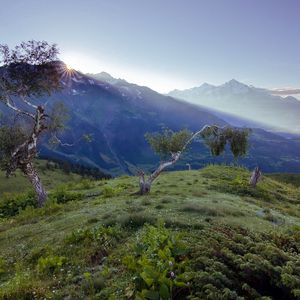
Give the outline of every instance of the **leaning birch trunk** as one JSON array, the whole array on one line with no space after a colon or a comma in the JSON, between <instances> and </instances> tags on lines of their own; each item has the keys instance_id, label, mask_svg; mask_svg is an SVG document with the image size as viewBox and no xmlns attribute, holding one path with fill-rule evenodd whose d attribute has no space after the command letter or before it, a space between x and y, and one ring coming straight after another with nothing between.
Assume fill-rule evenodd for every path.
<instances>
[{"instance_id":1,"label":"leaning birch trunk","mask_svg":"<svg viewBox=\"0 0 300 300\"><path fill-rule=\"evenodd\" d=\"M174 164L179 160L181 153L182 152L172 153L172 159L169 161L161 163L157 169L151 174L147 180L145 180L144 173L143 171L139 172L140 182L140 189L139 194L142 195L148 194L150 192L152 184L154 181L161 173L164 169Z\"/></svg>"},{"instance_id":2,"label":"leaning birch trunk","mask_svg":"<svg viewBox=\"0 0 300 300\"><path fill-rule=\"evenodd\" d=\"M43 207L47 199L47 194L37 173L36 170L31 162L30 162L22 166L22 170L31 183L36 193L38 200L37 198L38 203L38 207Z\"/></svg>"},{"instance_id":3,"label":"leaning birch trunk","mask_svg":"<svg viewBox=\"0 0 300 300\"><path fill-rule=\"evenodd\" d=\"M32 134L22 145L18 146L12 155L9 168L6 173L6 176L9 177L15 172L17 168L21 169L25 176L28 178L34 189L37 197L38 207L42 207L45 203L47 199L47 194L44 188L38 175L36 170L33 165L33 159L35 158L37 151L37 141L42 131L46 128L43 123L45 118L44 109L42 106L37 106L35 115L34 120L35 122Z\"/></svg>"},{"instance_id":4,"label":"leaning birch trunk","mask_svg":"<svg viewBox=\"0 0 300 300\"><path fill-rule=\"evenodd\" d=\"M251 177L249 181L249 184L254 188L255 188L258 182L261 178L262 174L259 168L260 167L256 167L252 173Z\"/></svg>"}]
</instances>

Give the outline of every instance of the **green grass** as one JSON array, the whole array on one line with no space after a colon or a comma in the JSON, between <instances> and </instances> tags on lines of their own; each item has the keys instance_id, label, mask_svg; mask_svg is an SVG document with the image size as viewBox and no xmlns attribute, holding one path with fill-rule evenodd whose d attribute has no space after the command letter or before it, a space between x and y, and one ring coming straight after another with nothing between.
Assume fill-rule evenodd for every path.
<instances>
[{"instance_id":1,"label":"green grass","mask_svg":"<svg viewBox=\"0 0 300 300\"><path fill-rule=\"evenodd\" d=\"M39 172L42 182L47 189L52 189L58 185L63 184L69 182L78 182L81 180L81 176L77 174L72 173L68 174L59 169L50 170L46 169L46 160L36 160L35 165ZM15 177L7 178L5 177L5 173L2 171L0 171L0 198L3 193L14 193L23 192L26 190L31 190L31 186L26 177L18 170Z\"/></svg>"},{"instance_id":2,"label":"green grass","mask_svg":"<svg viewBox=\"0 0 300 300\"><path fill-rule=\"evenodd\" d=\"M125 176L110 180L92 181L80 181L55 172L53 182L49 183L50 195L55 193L52 189L63 182L69 182L64 185L64 191L71 193L80 193L82 197L66 203L51 201L43 209L27 208L14 217L3 218L0 222L0 299L65 299L146 299L150 295L164 299L162 295L168 295L166 299L243 299L255 299L263 296L278 299L284 294L287 299L299 299L299 283L300 225L300 188L265 177L254 190L248 186L249 172L245 169L220 166L211 166L199 171L164 172L154 183L150 194L146 196L132 195L138 188L138 178ZM12 192L12 186L4 185L1 180L0 191ZM152 271L163 267L166 271L160 270L158 278ZM173 267L177 279L169 279ZM28 188L20 184L18 191Z\"/></svg>"},{"instance_id":3,"label":"green grass","mask_svg":"<svg viewBox=\"0 0 300 300\"><path fill-rule=\"evenodd\" d=\"M300 187L300 174L292 173L275 173L271 174L267 174L268 177L276 180L281 182L291 184L297 187Z\"/></svg>"}]
</instances>

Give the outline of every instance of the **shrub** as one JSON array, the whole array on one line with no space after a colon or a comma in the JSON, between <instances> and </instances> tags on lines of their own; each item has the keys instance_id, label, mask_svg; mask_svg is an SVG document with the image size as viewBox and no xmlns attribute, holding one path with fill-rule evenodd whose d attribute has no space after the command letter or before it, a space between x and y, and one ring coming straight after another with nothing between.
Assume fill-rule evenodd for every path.
<instances>
[{"instance_id":1,"label":"shrub","mask_svg":"<svg viewBox=\"0 0 300 300\"><path fill-rule=\"evenodd\" d=\"M185 204L180 210L184 212L193 213L198 213L202 215L211 216L224 216L224 213L221 211L215 208L212 208L198 205L193 203L188 203L190 204Z\"/></svg>"},{"instance_id":2,"label":"shrub","mask_svg":"<svg viewBox=\"0 0 300 300\"><path fill-rule=\"evenodd\" d=\"M120 189L116 189L110 186L104 186L102 190L102 194L104 198L110 198L116 196L120 191Z\"/></svg>"},{"instance_id":3,"label":"shrub","mask_svg":"<svg viewBox=\"0 0 300 300\"><path fill-rule=\"evenodd\" d=\"M6 273L6 271L7 266L6 262L4 258L0 256L0 278L1 276L2 275Z\"/></svg>"},{"instance_id":4,"label":"shrub","mask_svg":"<svg viewBox=\"0 0 300 300\"><path fill-rule=\"evenodd\" d=\"M125 292L135 294L135 299L159 299L166 300L173 299L173 295L176 295L177 299L183 299L180 295L185 293L188 288L188 282L191 278L186 258L187 250L186 246L180 241L180 236L171 232L162 226L156 227L147 225L139 237L137 242L131 250L132 254L128 255L123 258L123 263L133 275L134 281L134 288L130 291Z\"/></svg>"},{"instance_id":5,"label":"shrub","mask_svg":"<svg viewBox=\"0 0 300 300\"><path fill-rule=\"evenodd\" d=\"M119 228L115 226L110 226L106 227L102 225L98 226L96 226L92 228L84 229L79 229L72 232L65 240L67 244L80 245L84 244L85 245L89 245L95 242L99 243L99 244L108 246L112 244L111 243L113 239L117 239L117 240L121 237L121 233L120 228Z\"/></svg>"},{"instance_id":6,"label":"shrub","mask_svg":"<svg viewBox=\"0 0 300 300\"><path fill-rule=\"evenodd\" d=\"M156 220L156 218L152 216L150 216L144 213L140 212L141 213L135 213L125 214L118 218L117 221L121 226L122 227L124 227L132 229L137 229L141 227L145 224L155 224Z\"/></svg>"},{"instance_id":7,"label":"shrub","mask_svg":"<svg viewBox=\"0 0 300 300\"><path fill-rule=\"evenodd\" d=\"M203 231L197 242L195 241L191 256L194 275L191 286L191 294L188 299L198 300L201 299L250 299L297 299L300 282L299 246L297 249L297 244L294 233L268 234L255 234L240 227L220 226L215 226L209 230Z\"/></svg>"},{"instance_id":8,"label":"shrub","mask_svg":"<svg viewBox=\"0 0 300 300\"><path fill-rule=\"evenodd\" d=\"M91 274L90 272L86 272L82 275L84 275L84 278L82 282L82 287L86 294L90 295L91 296L100 291L105 287L105 280L103 276L99 273Z\"/></svg>"},{"instance_id":9,"label":"shrub","mask_svg":"<svg viewBox=\"0 0 300 300\"><path fill-rule=\"evenodd\" d=\"M81 264L83 260L92 265L99 265L105 257L107 257L111 249L116 246L120 239L122 238L123 234L119 227L115 226L105 226L102 225L91 228L83 229L79 229L72 232L65 240L66 247L65 248L67 252L70 256L74 258L73 262L77 261Z\"/></svg>"},{"instance_id":10,"label":"shrub","mask_svg":"<svg viewBox=\"0 0 300 300\"><path fill-rule=\"evenodd\" d=\"M82 179L79 184L76 185L76 188L79 189L89 189L93 188L94 184L91 180L87 179Z\"/></svg>"},{"instance_id":11,"label":"shrub","mask_svg":"<svg viewBox=\"0 0 300 300\"><path fill-rule=\"evenodd\" d=\"M5 284L1 285L0 292L0 299L6 300L13 299L43 299L46 291L46 289L42 282L38 280L30 273L28 271L24 272L17 271L15 275Z\"/></svg>"},{"instance_id":12,"label":"shrub","mask_svg":"<svg viewBox=\"0 0 300 300\"><path fill-rule=\"evenodd\" d=\"M51 255L44 258L45 257L40 257L38 260L37 269L39 274L45 274L49 275L54 273L60 270L62 266L66 263L66 258L62 256L59 256Z\"/></svg>"},{"instance_id":13,"label":"shrub","mask_svg":"<svg viewBox=\"0 0 300 300\"><path fill-rule=\"evenodd\" d=\"M9 217L14 216L18 214L20 210L22 210L29 206L33 207L37 207L37 203L35 195L33 191L28 192L20 194L7 193L3 193L0 200L0 217Z\"/></svg>"},{"instance_id":14,"label":"shrub","mask_svg":"<svg viewBox=\"0 0 300 300\"><path fill-rule=\"evenodd\" d=\"M51 192L50 198L56 202L59 203L66 203L71 201L75 201L82 200L83 196L81 193L68 191L66 189L64 186L59 186L52 194Z\"/></svg>"}]
</instances>

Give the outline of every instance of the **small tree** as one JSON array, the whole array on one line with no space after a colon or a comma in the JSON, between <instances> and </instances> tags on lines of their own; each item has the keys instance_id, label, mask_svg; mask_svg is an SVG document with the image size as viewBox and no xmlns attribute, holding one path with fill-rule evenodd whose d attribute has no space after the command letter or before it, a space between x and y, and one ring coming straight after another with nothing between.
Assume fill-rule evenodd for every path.
<instances>
[{"instance_id":1,"label":"small tree","mask_svg":"<svg viewBox=\"0 0 300 300\"><path fill-rule=\"evenodd\" d=\"M36 99L49 94L60 89L60 83L61 65L57 61L58 50L56 45L49 45L47 42L29 41L23 42L12 50L6 45L0 45L0 55L2 66L0 69L0 102L11 110L14 114L15 118L12 122L1 127L0 132L0 167L6 171L7 178L13 175L16 169L20 169L27 177L33 186L37 195L39 207L43 206L46 200L47 195L35 168L34 169L33 160L37 153L37 143L42 133L46 131L50 132L56 136L57 130L61 129L66 116L64 108L58 109L58 106L52 106L52 111L46 114L44 105L38 104Z\"/></svg>"},{"instance_id":2,"label":"small tree","mask_svg":"<svg viewBox=\"0 0 300 300\"><path fill-rule=\"evenodd\" d=\"M139 193L142 195L149 193L153 182L161 173L166 168L176 163L194 140L198 138L202 138L207 146L210 148L212 155L217 156L224 152L226 144L230 144L230 149L235 158L246 154L248 146L248 137L250 130L248 129L238 129L227 127L222 127L205 125L202 129L194 133L187 130L182 130L175 132L169 129L165 129L160 133L146 133L146 138L154 152L160 156L161 162L157 169L146 179L144 171L138 171L140 187Z\"/></svg>"}]
</instances>

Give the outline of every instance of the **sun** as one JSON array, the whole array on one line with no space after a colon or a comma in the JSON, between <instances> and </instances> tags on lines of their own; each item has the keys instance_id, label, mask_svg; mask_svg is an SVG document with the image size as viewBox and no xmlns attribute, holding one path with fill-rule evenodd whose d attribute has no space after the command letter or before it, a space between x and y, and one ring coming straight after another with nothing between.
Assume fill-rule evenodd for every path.
<instances>
[{"instance_id":1,"label":"sun","mask_svg":"<svg viewBox=\"0 0 300 300\"><path fill-rule=\"evenodd\" d=\"M70 66L72 65L66 64L66 68L68 71L72 71L74 69Z\"/></svg>"}]
</instances>

